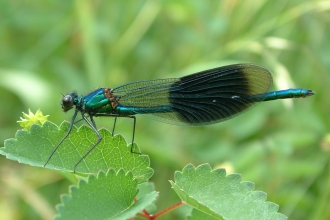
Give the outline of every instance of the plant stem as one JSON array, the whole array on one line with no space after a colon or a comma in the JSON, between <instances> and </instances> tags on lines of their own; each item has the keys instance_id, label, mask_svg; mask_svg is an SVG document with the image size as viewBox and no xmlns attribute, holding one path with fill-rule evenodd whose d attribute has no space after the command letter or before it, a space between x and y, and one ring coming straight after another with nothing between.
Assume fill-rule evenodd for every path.
<instances>
[{"instance_id":1,"label":"plant stem","mask_svg":"<svg viewBox=\"0 0 330 220\"><path fill-rule=\"evenodd\" d=\"M154 220L163 215L185 204L181 201L161 211L154 215L150 215L149 219L152 220Z\"/></svg>"}]
</instances>

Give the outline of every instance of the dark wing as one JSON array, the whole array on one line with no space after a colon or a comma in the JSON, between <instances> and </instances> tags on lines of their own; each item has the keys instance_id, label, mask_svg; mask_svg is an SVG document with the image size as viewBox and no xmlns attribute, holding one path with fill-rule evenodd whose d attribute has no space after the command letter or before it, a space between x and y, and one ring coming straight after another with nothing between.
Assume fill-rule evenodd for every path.
<instances>
[{"instance_id":1,"label":"dark wing","mask_svg":"<svg viewBox=\"0 0 330 220\"><path fill-rule=\"evenodd\" d=\"M146 114L153 119L172 124L193 126L217 123L234 117L255 105L264 99L272 84L272 77L269 71L261 67L250 64L234 64L204 71L176 79L162 79L146 81L142 81L131 83L114 88L113 92L114 96L120 97L119 104L123 106L128 107L138 114Z\"/></svg>"}]
</instances>

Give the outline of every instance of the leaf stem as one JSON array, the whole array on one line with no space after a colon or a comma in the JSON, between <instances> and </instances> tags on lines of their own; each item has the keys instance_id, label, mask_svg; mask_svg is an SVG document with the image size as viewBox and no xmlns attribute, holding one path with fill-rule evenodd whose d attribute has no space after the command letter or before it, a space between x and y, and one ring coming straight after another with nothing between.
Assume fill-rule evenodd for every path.
<instances>
[{"instance_id":1,"label":"leaf stem","mask_svg":"<svg viewBox=\"0 0 330 220\"><path fill-rule=\"evenodd\" d=\"M185 204L181 201L161 211L154 215L150 215L149 219L152 220L154 220L163 215Z\"/></svg>"}]
</instances>

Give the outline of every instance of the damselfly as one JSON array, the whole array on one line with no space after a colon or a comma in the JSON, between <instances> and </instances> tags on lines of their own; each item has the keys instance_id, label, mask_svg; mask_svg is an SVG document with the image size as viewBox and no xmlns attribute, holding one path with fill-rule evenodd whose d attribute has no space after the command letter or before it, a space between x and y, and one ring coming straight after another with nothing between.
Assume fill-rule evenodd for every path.
<instances>
[{"instance_id":1,"label":"damselfly","mask_svg":"<svg viewBox=\"0 0 330 220\"><path fill-rule=\"evenodd\" d=\"M198 126L218 123L236 116L249 109L258 103L265 101L280 99L305 97L314 95L314 91L300 88L269 92L272 85L272 77L269 71L262 67L250 64L236 64L207 70L179 78L160 79L132 82L116 87L112 89L108 87L98 89L85 96L80 96L76 93L71 93L63 97L61 103L63 111L66 112L75 107L75 111L72 118L70 126L66 134L51 153L44 166L46 166L58 148L70 133L76 120L78 113L81 113L82 118L94 131L98 139L94 145L86 152L74 166L74 173L79 163L84 160L99 143L102 139L93 117L115 117L115 122L113 129L113 134L116 124L117 117L125 117L133 119L133 129L131 151L132 153L136 123L135 114L146 114L156 120L166 123L177 125Z\"/></svg>"}]
</instances>

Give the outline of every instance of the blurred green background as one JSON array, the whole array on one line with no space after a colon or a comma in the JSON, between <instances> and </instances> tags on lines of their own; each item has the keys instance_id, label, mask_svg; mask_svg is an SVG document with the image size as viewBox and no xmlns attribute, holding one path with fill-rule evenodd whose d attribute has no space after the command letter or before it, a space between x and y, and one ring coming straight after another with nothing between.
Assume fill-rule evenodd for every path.
<instances>
[{"instance_id":1,"label":"blurred green background","mask_svg":"<svg viewBox=\"0 0 330 220\"><path fill-rule=\"evenodd\" d=\"M0 1L0 130L1 140L12 138L19 127L16 122L24 111L41 109L44 114L50 115L49 120L59 124L64 120L70 120L72 112L63 113L59 104L62 95L74 90L84 95L98 87L114 87L131 81L173 77L178 77L206 69L234 63L254 63L265 67L273 73L274 81L273 90L301 87L315 90L317 95L304 99L267 102L232 120L211 126L197 127L182 127L159 123L139 115L135 140L144 154L148 154L155 173L151 180L160 194L157 206L159 210L179 201L167 180L173 179L174 170L180 170L187 164L210 163L213 168L224 167L228 173L242 173L242 180L254 182L257 190L266 191L269 200L280 205L280 211L292 219L330 219L330 169L329 158L330 142L329 138L330 122L329 113L330 73L330 1L304 0L279 1L261 0L256 1L228 0L144 1L140 0L120 1L54 1L30 1ZM60 194L67 193L69 185L73 183L67 174L17 163L0 157L0 219L51 219L56 212L54 206L60 202ZM129 141L131 137L131 122L122 118L116 130ZM184 219L186 208L182 207L160 219ZM112 119L96 119L100 127L112 128Z\"/></svg>"}]
</instances>

